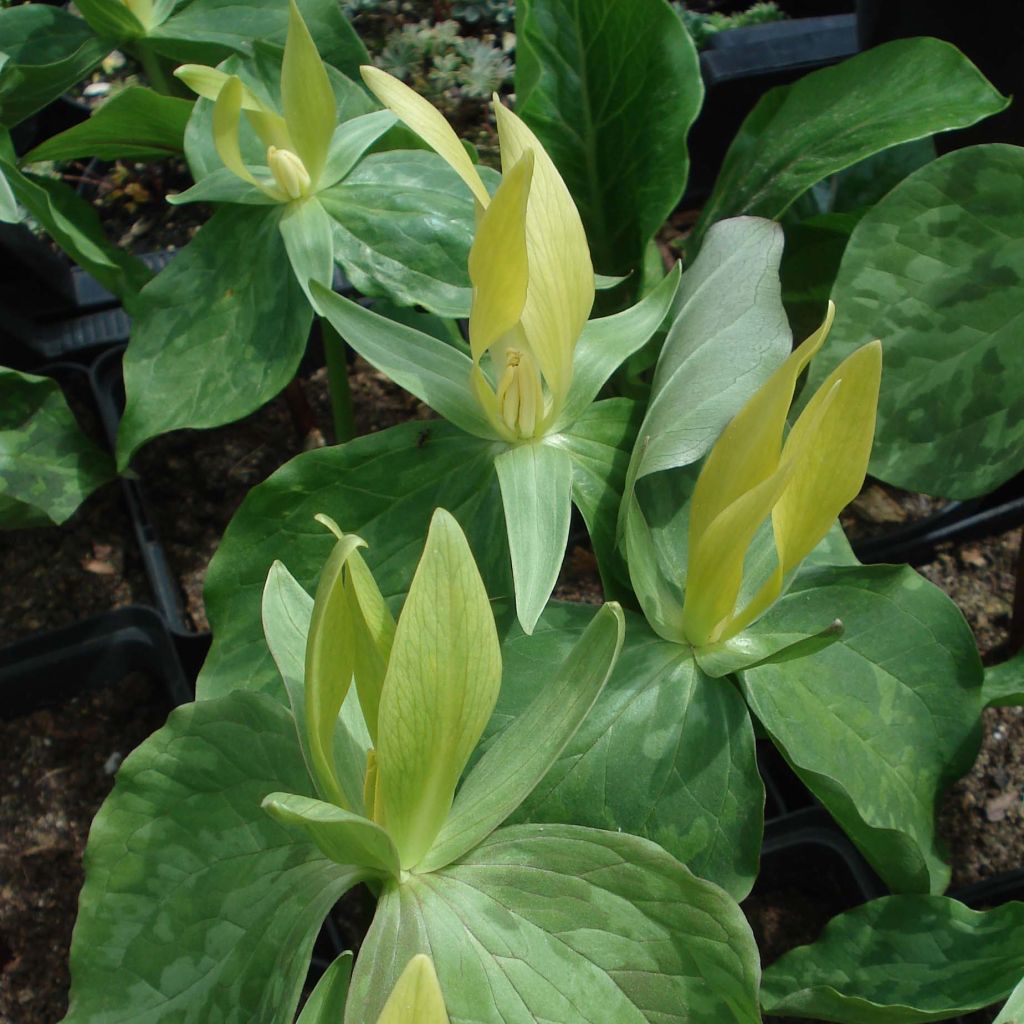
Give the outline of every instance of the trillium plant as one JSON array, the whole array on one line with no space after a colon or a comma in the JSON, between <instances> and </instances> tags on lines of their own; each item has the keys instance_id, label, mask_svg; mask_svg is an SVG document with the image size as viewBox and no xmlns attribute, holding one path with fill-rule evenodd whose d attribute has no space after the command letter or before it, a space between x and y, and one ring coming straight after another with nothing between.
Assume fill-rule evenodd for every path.
<instances>
[{"instance_id":1,"label":"trillium plant","mask_svg":"<svg viewBox=\"0 0 1024 1024\"><path fill-rule=\"evenodd\" d=\"M273 26L239 43L233 5L87 2L82 13L184 65L169 80L199 98L161 97L196 182L175 201L213 203L215 215L154 280L58 215L65 201L19 168L8 139L0 140L0 215L31 209L127 301L133 316L119 461L165 429L221 424L252 411L293 379L314 315L321 318L333 371L345 370L339 338L438 414L295 458L247 496L209 568L206 597L214 638L196 696L126 760L91 832L73 956L69 1024L232 1021L454 1024L757 1024L763 1013L858 1024L943 1020L1010 997L1003 1021L1021 1004L1024 905L976 912L943 895L950 876L934 818L943 791L975 758L986 691L971 633L950 600L907 567L859 565L836 519L870 470L899 463L900 439L921 442L922 407L911 400L915 324L952 315L907 268L928 245L949 245L946 292L978 270L994 237L1018 228L962 189L978 180L1011 193L1024 179L1014 147L864 165L889 150L998 111L1006 102L957 51L932 39L900 41L767 94L744 124L678 264L669 270L649 244L686 184L686 130L701 106L696 54L665 0L531 0L518 4L516 111L493 99L502 173L482 167L439 112L402 82L373 67L352 34L332 36L317 4L276 4ZM864 855L893 894L854 909L764 970L740 906L757 877L765 808L758 752L780 755ZM44 474L5 475L0 514L25 522L62 518L112 467L72 439L70 416L47 381L12 373L0 383L15 399L0 457L26 465L37 437L60 450ZM306 990L313 939L340 897L358 887L376 907L358 956L342 955ZM58 79L94 53L66 54L47 72L12 45L0 67L0 113L6 128ZM598 609L550 600L573 530L574 505L594 551L609 602ZM968 434L995 450L1008 396L995 387ZM1004 332L973 363L980 376L1010 358L1014 304L1006 299ZM219 14L184 50L158 41L215 7ZM995 453L986 472L947 485L972 491L1018 465ZM822 233L842 238L842 259L805 259ZM936 190L959 197L955 229L927 204ZM859 188L872 209L815 209ZM397 322L372 307L375 299L422 308ZM1020 693L1012 671L991 684L1009 701ZM365 301L334 292L338 268ZM795 346L786 305L808 322ZM917 455L914 480L936 471Z\"/></svg>"},{"instance_id":2,"label":"trillium plant","mask_svg":"<svg viewBox=\"0 0 1024 1024\"><path fill-rule=\"evenodd\" d=\"M587 321L596 294L594 273L580 217L560 175L534 135L515 114L494 100L504 175L492 198L451 127L433 107L398 80L367 66L363 77L376 96L448 162L471 192L476 210L476 228L467 263L473 290L466 351L410 327L401 327L313 284L326 318L357 352L436 410L466 436L486 443L472 445L492 467L500 487L519 621L531 633L554 587L568 539L572 501L581 509L608 572L612 549L601 550L600 536L613 528L600 520L608 499L600 492L614 485L622 461L602 437L620 435L633 410L620 402L593 402L616 367L651 338L668 312L679 279L674 270L641 302L618 315ZM490 487L490 472L480 482Z\"/></svg>"}]
</instances>

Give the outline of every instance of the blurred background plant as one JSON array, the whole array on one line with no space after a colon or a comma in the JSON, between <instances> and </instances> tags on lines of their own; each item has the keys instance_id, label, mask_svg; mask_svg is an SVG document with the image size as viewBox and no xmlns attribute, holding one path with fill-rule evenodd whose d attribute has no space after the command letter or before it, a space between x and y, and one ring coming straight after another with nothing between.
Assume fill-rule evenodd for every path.
<instances>
[{"instance_id":1,"label":"blurred background plant","mask_svg":"<svg viewBox=\"0 0 1024 1024\"><path fill-rule=\"evenodd\" d=\"M785 20L787 16L774 1L756 2L745 10L734 13L728 13L716 11L704 12L690 9L683 0L676 0L673 5L680 15L698 50L707 48L716 34L723 31L776 21Z\"/></svg>"}]
</instances>

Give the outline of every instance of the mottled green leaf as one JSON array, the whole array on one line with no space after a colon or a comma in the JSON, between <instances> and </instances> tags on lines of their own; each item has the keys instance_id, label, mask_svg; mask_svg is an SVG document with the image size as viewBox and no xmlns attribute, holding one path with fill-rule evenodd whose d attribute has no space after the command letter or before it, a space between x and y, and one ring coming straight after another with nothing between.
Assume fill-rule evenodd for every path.
<instances>
[{"instance_id":1,"label":"mottled green leaf","mask_svg":"<svg viewBox=\"0 0 1024 1024\"><path fill-rule=\"evenodd\" d=\"M0 132L0 169L17 201L73 261L87 271L109 290L129 303L151 275L143 263L129 253L120 249L107 239L95 208L59 179L23 174L15 165L13 150L6 132Z\"/></svg>"},{"instance_id":2,"label":"mottled green leaf","mask_svg":"<svg viewBox=\"0 0 1024 1024\"><path fill-rule=\"evenodd\" d=\"M63 8L42 3L29 3L0 10L0 52L7 58L0 66L0 126L13 127L63 94L95 68L112 47L110 41L98 38L86 22Z\"/></svg>"},{"instance_id":3,"label":"mottled green leaf","mask_svg":"<svg viewBox=\"0 0 1024 1024\"><path fill-rule=\"evenodd\" d=\"M359 534L368 544L363 554L385 597L394 604L407 590L433 508L443 506L458 518L467 533L492 598L511 595L503 512L493 467L494 445L474 438L441 421L405 424L340 445L299 455L250 492L228 528L208 571L205 596L215 640L198 685L201 699L246 687L280 694L280 685L259 627L261 593L270 565L282 559L303 587L311 590L333 545L333 538L312 518L322 512L332 517L344 530Z\"/></svg>"},{"instance_id":4,"label":"mottled green leaf","mask_svg":"<svg viewBox=\"0 0 1024 1024\"><path fill-rule=\"evenodd\" d=\"M211 1021L287 1024L292 1021L320 921L339 896L361 879L357 872L332 863L259 810L262 799L277 788L308 794L310 785L288 712L263 694L234 693L221 700L188 705L173 712L168 724L128 757L119 771L115 787L93 823L85 856L86 880L71 950L72 986L67 1024L108 1022L206 1024Z\"/></svg>"},{"instance_id":5,"label":"mottled green leaf","mask_svg":"<svg viewBox=\"0 0 1024 1024\"><path fill-rule=\"evenodd\" d=\"M621 397L593 403L563 432L549 436L547 443L565 446L572 459L572 500L582 514L598 564L607 597L612 597L629 584L624 563L617 550L615 530L629 458L642 412L640 404Z\"/></svg>"},{"instance_id":6,"label":"mottled green leaf","mask_svg":"<svg viewBox=\"0 0 1024 1024\"><path fill-rule=\"evenodd\" d=\"M12 528L64 522L91 492L114 476L112 460L82 433L55 380L0 367L0 528Z\"/></svg>"},{"instance_id":7,"label":"mottled green leaf","mask_svg":"<svg viewBox=\"0 0 1024 1024\"><path fill-rule=\"evenodd\" d=\"M906 1024L942 1020L995 1003L1009 995L1024 971L1024 902L1009 902L989 911L977 912L952 899L936 896L893 896L869 902L832 920L817 943L792 950L765 971L761 1000L767 1013L818 1018L848 1024Z\"/></svg>"},{"instance_id":8,"label":"mottled green leaf","mask_svg":"<svg viewBox=\"0 0 1024 1024\"><path fill-rule=\"evenodd\" d=\"M1024 149L991 144L957 151L928 164L906 179L861 219L846 249L832 294L838 313L830 342L812 368L808 392L852 349L876 336L882 338L884 366L871 473L897 486L961 499L986 493L1024 467L1024 395L1017 383L1024 373L1018 321L1024 297Z\"/></svg>"},{"instance_id":9,"label":"mottled green leaf","mask_svg":"<svg viewBox=\"0 0 1024 1024\"><path fill-rule=\"evenodd\" d=\"M479 1024L655 1024L714 1021L718 1024L754 1024L759 1021L756 992L760 973L752 935L736 904L720 889L697 878L656 845L632 836L559 825L501 829L461 860L435 873L412 876L404 885L386 887L353 976L345 1024L364 1024L375 1019L405 964L416 953L432 954L452 1021Z\"/></svg>"},{"instance_id":10,"label":"mottled green leaf","mask_svg":"<svg viewBox=\"0 0 1024 1024\"><path fill-rule=\"evenodd\" d=\"M233 52L248 52L253 40L284 46L288 24L288 6L277 0L194 0L178 7L174 14L148 34L148 42L161 53L180 61L215 62ZM364 46L334 0L296 0L323 59L353 79L358 80L358 66L370 60Z\"/></svg>"},{"instance_id":11,"label":"mottled green leaf","mask_svg":"<svg viewBox=\"0 0 1024 1024\"><path fill-rule=\"evenodd\" d=\"M513 820L567 822L637 834L658 843L700 876L715 882L739 899L748 893L757 871L763 821L764 790L756 765L753 729L741 696L730 680L711 680L701 673L685 648L659 640L636 615L628 615L625 646L607 685L579 731ZM556 603L542 617L533 637L513 636L504 644L505 680L491 729L498 730L516 719L531 696L551 685L555 668L576 643L591 614L585 607Z\"/></svg>"},{"instance_id":12,"label":"mottled green leaf","mask_svg":"<svg viewBox=\"0 0 1024 1024\"><path fill-rule=\"evenodd\" d=\"M374 154L364 159L343 181L320 194L321 202L335 220L335 257L353 284L366 295L389 297L401 305L421 305L440 316L468 316L471 294L468 275L468 254L475 228L473 199L456 173L435 153L399 151ZM488 185L496 179L493 173L483 175Z\"/></svg>"},{"instance_id":13,"label":"mottled green leaf","mask_svg":"<svg viewBox=\"0 0 1024 1024\"><path fill-rule=\"evenodd\" d=\"M276 395L293 378L306 344L312 311L293 273L281 273L289 260L278 226L283 207L225 206L201 229L192 242L142 291L124 364L127 403L118 438L118 461L123 468L143 442L168 431L185 427L209 428L240 419Z\"/></svg>"},{"instance_id":14,"label":"mottled green leaf","mask_svg":"<svg viewBox=\"0 0 1024 1024\"><path fill-rule=\"evenodd\" d=\"M712 194L688 243L694 254L706 230L717 221L743 213L777 219L795 199L819 180L890 146L954 128L966 127L1003 109L1009 103L953 45L931 38L894 40L836 65L807 74L792 85L777 87L765 94L744 122L727 153Z\"/></svg>"},{"instance_id":15,"label":"mottled green leaf","mask_svg":"<svg viewBox=\"0 0 1024 1024\"><path fill-rule=\"evenodd\" d=\"M778 270L783 241L781 228L757 218L739 218L715 225L693 266L684 274L673 308L673 322L656 367L649 403L630 465L630 482L662 470L691 464L705 455L728 421L788 355L792 341L781 300Z\"/></svg>"},{"instance_id":16,"label":"mottled green leaf","mask_svg":"<svg viewBox=\"0 0 1024 1024\"><path fill-rule=\"evenodd\" d=\"M192 101L161 95L146 88L130 87L118 93L96 110L88 120L48 139L25 156L25 162L49 160L60 161L95 158L103 160L126 159L156 159L180 154L183 150L184 131L192 110Z\"/></svg>"},{"instance_id":17,"label":"mottled green leaf","mask_svg":"<svg viewBox=\"0 0 1024 1024\"><path fill-rule=\"evenodd\" d=\"M741 675L749 706L800 775L892 889L913 892L941 891L950 879L935 829L936 806L943 789L971 766L980 741L981 667L972 636L957 607L944 594L908 567L865 566L816 569L805 572L758 624L767 632L814 633L838 617L846 627L842 637L811 656L752 668Z\"/></svg>"},{"instance_id":18,"label":"mottled green leaf","mask_svg":"<svg viewBox=\"0 0 1024 1024\"><path fill-rule=\"evenodd\" d=\"M556 164L580 210L597 270L609 274L623 274L638 269L646 244L680 200L688 175L687 133L701 106L703 88L695 47L675 11L663 0L589 0L585 4L563 0L530 0L517 6L516 92L518 113L536 134Z\"/></svg>"}]
</instances>

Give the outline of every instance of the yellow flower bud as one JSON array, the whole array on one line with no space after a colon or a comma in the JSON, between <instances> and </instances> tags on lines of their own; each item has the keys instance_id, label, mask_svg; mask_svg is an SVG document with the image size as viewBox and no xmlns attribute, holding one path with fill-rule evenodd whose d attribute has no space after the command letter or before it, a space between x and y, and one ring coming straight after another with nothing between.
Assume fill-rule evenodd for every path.
<instances>
[{"instance_id":1,"label":"yellow flower bud","mask_svg":"<svg viewBox=\"0 0 1024 1024\"><path fill-rule=\"evenodd\" d=\"M518 437L529 438L533 436L538 422L543 416L545 400L539 372L534 361L528 352L509 347L506 354L506 365L498 384L496 395L501 417L508 428Z\"/></svg>"},{"instance_id":2,"label":"yellow flower bud","mask_svg":"<svg viewBox=\"0 0 1024 1024\"><path fill-rule=\"evenodd\" d=\"M296 199L309 194L311 189L311 178L302 160L294 152L271 145L267 151L267 162L275 182L282 192L291 199Z\"/></svg>"}]
</instances>

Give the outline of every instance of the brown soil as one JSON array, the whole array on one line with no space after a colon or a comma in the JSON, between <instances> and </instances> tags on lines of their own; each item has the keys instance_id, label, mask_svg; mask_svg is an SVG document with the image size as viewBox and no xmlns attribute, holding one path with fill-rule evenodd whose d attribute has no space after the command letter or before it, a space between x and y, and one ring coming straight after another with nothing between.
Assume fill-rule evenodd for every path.
<instances>
[{"instance_id":1,"label":"brown soil","mask_svg":"<svg viewBox=\"0 0 1024 1024\"><path fill-rule=\"evenodd\" d=\"M196 630L209 629L202 597L203 580L210 560L227 525L249 490L306 448L335 442L326 370L322 368L298 380L311 420L298 429L284 394L240 422L209 431L181 430L157 439L143 449L133 464L143 481L151 515L183 590L188 617ZM433 416L430 410L357 357L349 376L357 437L398 423Z\"/></svg>"},{"instance_id":2,"label":"brown soil","mask_svg":"<svg viewBox=\"0 0 1024 1024\"><path fill-rule=\"evenodd\" d=\"M113 775L124 756L164 722L170 704L155 682L143 674L134 673L103 688L76 696L59 706L0 723L0 777L4 780L0 809L0 1024L54 1024L66 1011L68 949L82 880L81 858L92 818L113 783Z\"/></svg>"}]
</instances>

